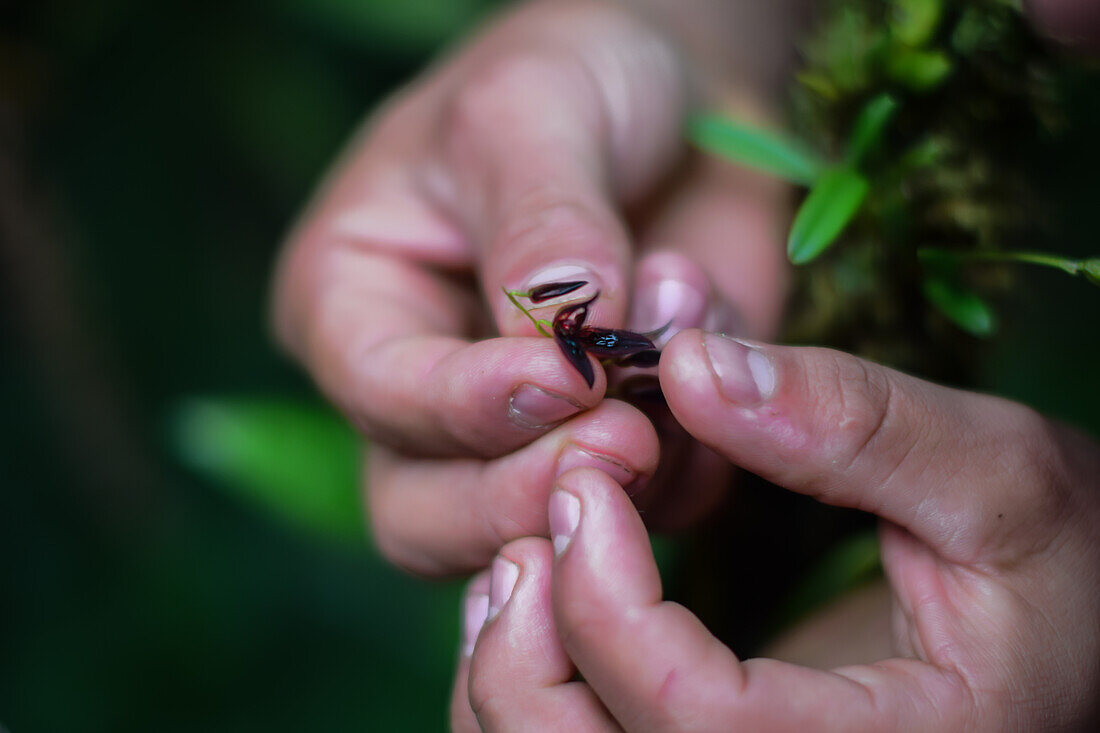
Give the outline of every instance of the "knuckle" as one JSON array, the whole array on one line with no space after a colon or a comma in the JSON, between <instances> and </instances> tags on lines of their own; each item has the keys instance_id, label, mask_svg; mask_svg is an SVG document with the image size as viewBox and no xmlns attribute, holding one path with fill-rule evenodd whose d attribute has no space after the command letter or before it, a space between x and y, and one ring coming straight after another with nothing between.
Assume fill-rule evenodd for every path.
<instances>
[{"instance_id":1,"label":"knuckle","mask_svg":"<svg viewBox=\"0 0 1100 733\"><path fill-rule=\"evenodd\" d=\"M474 67L451 98L445 115L452 133L462 137L469 135L498 137L503 126L507 126L518 114L531 114L527 110L531 95L566 87L563 83L569 67L561 59L539 50L528 50L495 57Z\"/></svg>"},{"instance_id":2,"label":"knuckle","mask_svg":"<svg viewBox=\"0 0 1100 733\"><path fill-rule=\"evenodd\" d=\"M580 201L569 199L570 194L547 187L539 187L518 196L508 217L495 235L493 246L496 251L513 253L517 257L522 257L525 252L545 247L551 241L560 243L595 244L606 240L610 224L600 218L597 212Z\"/></svg>"},{"instance_id":3,"label":"knuckle","mask_svg":"<svg viewBox=\"0 0 1100 733\"><path fill-rule=\"evenodd\" d=\"M891 376L884 370L869 365L862 360L839 352L833 352L828 359L822 360L810 380L819 385L832 385L824 389L810 390L819 396L818 413L828 416L828 424L833 426L832 434L827 443L828 460L847 469L856 465L870 452L882 448L882 442L897 440L889 431L893 427L891 418L895 410L895 391Z\"/></svg>"},{"instance_id":4,"label":"knuckle","mask_svg":"<svg viewBox=\"0 0 1100 733\"><path fill-rule=\"evenodd\" d=\"M482 727L486 729L497 729L496 723L501 719L501 710L504 702L500 696L497 681L489 668L494 662L485 656L476 652L471 661L468 683L468 695L471 708Z\"/></svg>"},{"instance_id":5,"label":"knuckle","mask_svg":"<svg viewBox=\"0 0 1100 733\"><path fill-rule=\"evenodd\" d=\"M367 519L371 539L379 554L390 564L406 572L423 576L432 576L442 574L446 570L425 555L408 532L408 507L404 506L403 492L394 490L382 476L368 482L366 493Z\"/></svg>"},{"instance_id":6,"label":"knuckle","mask_svg":"<svg viewBox=\"0 0 1100 733\"><path fill-rule=\"evenodd\" d=\"M1070 502L1064 478L1063 460L1055 437L1056 425L1033 409L1025 406L1012 404L1009 415L999 421L1003 428L995 438L995 467L998 483L1019 486L1024 510L1034 518L1046 518L1059 514Z\"/></svg>"}]
</instances>

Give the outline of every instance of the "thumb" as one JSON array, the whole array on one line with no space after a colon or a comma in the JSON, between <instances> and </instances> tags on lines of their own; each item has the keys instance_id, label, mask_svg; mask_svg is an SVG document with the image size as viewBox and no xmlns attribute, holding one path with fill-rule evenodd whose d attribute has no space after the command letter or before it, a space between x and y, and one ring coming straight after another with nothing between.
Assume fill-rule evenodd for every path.
<instances>
[{"instance_id":1,"label":"thumb","mask_svg":"<svg viewBox=\"0 0 1100 733\"><path fill-rule=\"evenodd\" d=\"M1028 0L1024 5L1032 20L1041 32L1070 47L1093 52L1100 51L1100 3L1095 0Z\"/></svg>"},{"instance_id":2,"label":"thumb","mask_svg":"<svg viewBox=\"0 0 1100 733\"><path fill-rule=\"evenodd\" d=\"M661 385L672 412L688 431L738 465L774 483L829 503L869 511L905 528L953 562L972 562L978 558L1010 560L1047 534L1073 503L1058 495L1065 470L1056 427L1031 410L1005 400L938 386L833 350L752 344L697 330L681 333L665 348L660 365Z\"/></svg>"}]
</instances>

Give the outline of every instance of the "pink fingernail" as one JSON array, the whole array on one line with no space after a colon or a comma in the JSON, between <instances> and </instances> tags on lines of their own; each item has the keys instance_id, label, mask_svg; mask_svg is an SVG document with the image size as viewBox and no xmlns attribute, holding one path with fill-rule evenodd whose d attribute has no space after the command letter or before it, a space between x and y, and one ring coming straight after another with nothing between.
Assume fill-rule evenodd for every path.
<instances>
[{"instance_id":1,"label":"pink fingernail","mask_svg":"<svg viewBox=\"0 0 1100 733\"><path fill-rule=\"evenodd\" d=\"M550 531L555 554L560 556L567 548L579 524L581 513L581 506L579 498L568 492L561 490L557 490L550 496L548 511Z\"/></svg>"},{"instance_id":2,"label":"pink fingernail","mask_svg":"<svg viewBox=\"0 0 1100 733\"><path fill-rule=\"evenodd\" d=\"M768 358L759 350L727 337L707 333L703 342L712 370L718 381L720 393L728 400L743 407L755 407L770 397L776 386L776 376L774 367Z\"/></svg>"},{"instance_id":3,"label":"pink fingernail","mask_svg":"<svg viewBox=\"0 0 1100 733\"><path fill-rule=\"evenodd\" d=\"M631 321L636 330L646 332L669 326L655 341L658 347L665 345L675 334L684 329L702 326L707 312L707 299L705 294L687 282L672 278L664 278L655 281L639 283Z\"/></svg>"},{"instance_id":4,"label":"pink fingernail","mask_svg":"<svg viewBox=\"0 0 1100 733\"><path fill-rule=\"evenodd\" d=\"M487 620L491 620L504 608L511 596L519 577L519 565L499 555L493 562L491 576Z\"/></svg>"},{"instance_id":5,"label":"pink fingernail","mask_svg":"<svg viewBox=\"0 0 1100 733\"><path fill-rule=\"evenodd\" d=\"M472 593L466 597L464 607L463 643L462 650L463 655L469 657L473 652L480 631L487 619L489 606L489 596L484 593Z\"/></svg>"},{"instance_id":6,"label":"pink fingernail","mask_svg":"<svg viewBox=\"0 0 1100 733\"><path fill-rule=\"evenodd\" d=\"M546 390L530 384L522 384L514 391L509 400L508 415L512 422L521 427L531 429L548 427L580 412L584 408L564 395Z\"/></svg>"},{"instance_id":7,"label":"pink fingernail","mask_svg":"<svg viewBox=\"0 0 1100 733\"><path fill-rule=\"evenodd\" d=\"M569 445L560 454L557 465L556 477L574 468L583 467L595 468L607 474L618 483L624 487L632 483L637 476L635 472L620 462L609 456L602 455L575 445Z\"/></svg>"}]
</instances>

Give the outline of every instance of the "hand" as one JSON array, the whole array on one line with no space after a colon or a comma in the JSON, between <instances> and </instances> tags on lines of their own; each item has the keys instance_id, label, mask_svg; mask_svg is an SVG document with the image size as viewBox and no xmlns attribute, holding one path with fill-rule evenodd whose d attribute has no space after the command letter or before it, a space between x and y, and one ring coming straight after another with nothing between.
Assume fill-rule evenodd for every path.
<instances>
[{"instance_id":1,"label":"hand","mask_svg":"<svg viewBox=\"0 0 1100 733\"><path fill-rule=\"evenodd\" d=\"M1060 730L1081 728L1095 715L1100 683L1100 450L1096 443L1006 400L936 386L838 352L743 343L691 330L674 338L661 361L661 383L676 417L690 432L738 465L786 488L828 503L871 511L882 519L881 552L893 596L894 660L821 671L765 659L739 661L684 608L661 600L660 582L643 525L616 482L596 471L579 469L561 477L548 505L554 542L529 538L507 545L494 563L487 597L484 577L473 584L466 608L471 641L488 607L492 615L461 661L452 714L455 729L515 730L556 728L576 730Z\"/></svg>"},{"instance_id":2,"label":"hand","mask_svg":"<svg viewBox=\"0 0 1100 733\"><path fill-rule=\"evenodd\" d=\"M732 328L728 315L736 307L751 331L763 334L773 328L783 294L781 249L775 245L782 192L774 186L755 186L721 164L688 165L665 197L653 193L683 154L679 124L695 74L670 39L635 16L626 4L553 0L525 4L437 66L382 110L353 145L291 238L277 272L274 309L279 338L307 368L325 394L373 441L366 482L374 537L389 559L420 574L447 574L484 567L506 540L547 531L545 505L556 471L578 465L602 466L639 490L656 469L657 445L645 416L621 403L601 405L608 383L601 369L591 390L548 339L541 338L501 292L548 280L585 279L591 286L565 299L602 293L589 322L622 327L632 310L635 328L702 326ZM689 461L691 471L713 473L701 494L676 496L680 509L649 513L680 521L714 501L714 487L724 485L727 467L713 458ZM649 195L636 249L623 211ZM723 263L713 289L702 269L721 256ZM561 305L561 298L542 310L545 317ZM658 481L639 497L656 497ZM495 332L506 337L475 341ZM676 251L655 252L671 242Z\"/></svg>"}]
</instances>

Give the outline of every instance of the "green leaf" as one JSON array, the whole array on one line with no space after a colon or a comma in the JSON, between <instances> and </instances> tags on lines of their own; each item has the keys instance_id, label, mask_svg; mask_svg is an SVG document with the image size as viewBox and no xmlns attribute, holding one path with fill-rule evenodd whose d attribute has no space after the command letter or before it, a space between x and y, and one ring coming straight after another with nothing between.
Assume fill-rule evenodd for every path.
<instances>
[{"instance_id":1,"label":"green leaf","mask_svg":"<svg viewBox=\"0 0 1100 733\"><path fill-rule=\"evenodd\" d=\"M933 275L926 278L923 283L924 296L947 317L962 329L975 336L988 337L996 331L996 319L991 307L977 295L961 286L955 279L945 276Z\"/></svg>"},{"instance_id":2,"label":"green leaf","mask_svg":"<svg viewBox=\"0 0 1100 733\"><path fill-rule=\"evenodd\" d=\"M829 602L878 576L882 569L877 534L873 529L848 537L827 552L796 585L779 612L780 627L788 626Z\"/></svg>"},{"instance_id":3,"label":"green leaf","mask_svg":"<svg viewBox=\"0 0 1100 733\"><path fill-rule=\"evenodd\" d=\"M868 180L847 166L826 171L813 187L797 213L788 239L788 255L793 264L804 264L814 259L832 244L858 212L869 190Z\"/></svg>"},{"instance_id":4,"label":"green leaf","mask_svg":"<svg viewBox=\"0 0 1100 733\"><path fill-rule=\"evenodd\" d=\"M392 0L278 0L275 6L284 12L290 21L316 29L344 43L371 50L386 49L392 54L413 52L417 54L434 50L442 43L459 35L460 31L471 26L491 9L491 3L484 0L403 0L399 3Z\"/></svg>"},{"instance_id":5,"label":"green leaf","mask_svg":"<svg viewBox=\"0 0 1100 733\"><path fill-rule=\"evenodd\" d=\"M689 121L688 134L691 141L699 148L750 168L756 169L794 183L808 186L817 179L823 167L822 162L803 144L774 132L731 120L716 114L703 114L695 117Z\"/></svg>"},{"instance_id":6,"label":"green leaf","mask_svg":"<svg viewBox=\"0 0 1100 733\"><path fill-rule=\"evenodd\" d=\"M1100 285L1100 258L1092 258L1082 262L1081 270L1085 277L1094 284Z\"/></svg>"},{"instance_id":7,"label":"green leaf","mask_svg":"<svg viewBox=\"0 0 1100 733\"><path fill-rule=\"evenodd\" d=\"M937 28L942 14L943 4L942 0L893 0L890 18L890 27L895 39L910 46L920 46L929 41Z\"/></svg>"},{"instance_id":8,"label":"green leaf","mask_svg":"<svg viewBox=\"0 0 1100 733\"><path fill-rule=\"evenodd\" d=\"M915 91L928 91L942 83L953 70L953 62L944 52L936 50L920 50L903 47L894 47L887 58L887 72L891 79Z\"/></svg>"},{"instance_id":9,"label":"green leaf","mask_svg":"<svg viewBox=\"0 0 1100 733\"><path fill-rule=\"evenodd\" d=\"M275 399L215 398L188 400L174 410L171 421L173 449L184 464L228 488L255 505L314 535L362 544L366 536L359 498L360 450L356 436L338 415L321 407Z\"/></svg>"},{"instance_id":10,"label":"green leaf","mask_svg":"<svg viewBox=\"0 0 1100 733\"><path fill-rule=\"evenodd\" d=\"M848 157L850 165L855 166L872 150L879 144L885 131L886 127L898 109L898 103L890 94L880 94L868 102L861 111L855 123L849 144Z\"/></svg>"}]
</instances>

